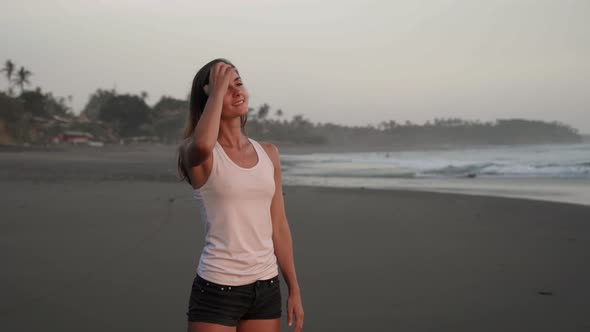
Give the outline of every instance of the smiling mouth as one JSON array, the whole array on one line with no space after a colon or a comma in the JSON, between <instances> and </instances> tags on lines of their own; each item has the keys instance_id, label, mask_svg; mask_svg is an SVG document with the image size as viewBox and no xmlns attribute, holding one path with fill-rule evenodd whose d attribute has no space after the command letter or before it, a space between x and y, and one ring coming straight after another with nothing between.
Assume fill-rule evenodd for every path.
<instances>
[{"instance_id":1,"label":"smiling mouth","mask_svg":"<svg viewBox=\"0 0 590 332\"><path fill-rule=\"evenodd\" d=\"M242 99L241 100L231 105L234 106L238 106L244 103L244 101L246 100Z\"/></svg>"}]
</instances>

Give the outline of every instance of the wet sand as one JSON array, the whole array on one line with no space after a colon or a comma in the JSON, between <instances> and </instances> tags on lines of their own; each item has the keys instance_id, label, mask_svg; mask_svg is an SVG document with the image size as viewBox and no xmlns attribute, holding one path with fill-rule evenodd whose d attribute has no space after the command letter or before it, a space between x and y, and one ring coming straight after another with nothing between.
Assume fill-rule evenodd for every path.
<instances>
[{"instance_id":1,"label":"wet sand","mask_svg":"<svg viewBox=\"0 0 590 332\"><path fill-rule=\"evenodd\" d=\"M287 213L294 239L296 264L302 289L306 319L304 331L590 331L590 207L531 200L394 190L339 189L289 186L284 188ZM188 298L203 240L203 227L189 185L176 181L169 159L155 160L143 152L120 150L109 154L87 153L0 153L0 253L2 260L0 311L0 331L185 331ZM289 331L284 319L282 331Z\"/></svg>"}]
</instances>

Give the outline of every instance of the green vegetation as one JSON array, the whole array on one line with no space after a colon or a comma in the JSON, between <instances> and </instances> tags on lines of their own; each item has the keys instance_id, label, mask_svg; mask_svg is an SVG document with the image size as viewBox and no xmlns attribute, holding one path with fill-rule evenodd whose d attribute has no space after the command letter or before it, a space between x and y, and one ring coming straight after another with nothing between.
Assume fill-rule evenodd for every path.
<instances>
[{"instance_id":1,"label":"green vegetation","mask_svg":"<svg viewBox=\"0 0 590 332\"><path fill-rule=\"evenodd\" d=\"M13 143L48 144L53 143L58 135L66 131L70 133L85 133L94 140L109 143L117 143L131 141L144 141L174 144L179 143L188 111L188 101L163 95L152 107L147 104L148 94L143 91L138 94L120 94L114 89L98 89L90 95L87 104L79 115L75 115L68 104L72 98L55 97L49 92L44 92L38 87L33 90L24 89L30 84L31 72L23 66L16 72L16 65L8 59L2 70L9 84L7 92L0 92L0 144ZM256 139L288 144L335 145L356 147L371 146L402 148L439 147L455 145L510 144L561 143L581 142L582 138L576 129L558 122L548 122L519 119L500 119L493 122L467 121L459 119L436 119L421 125L407 121L402 124L393 120L365 126L346 126L329 123L313 123L299 113L288 118L282 109L273 110L267 103L256 108L249 108L246 133ZM20 89L18 97L14 92L14 86Z\"/></svg>"}]
</instances>

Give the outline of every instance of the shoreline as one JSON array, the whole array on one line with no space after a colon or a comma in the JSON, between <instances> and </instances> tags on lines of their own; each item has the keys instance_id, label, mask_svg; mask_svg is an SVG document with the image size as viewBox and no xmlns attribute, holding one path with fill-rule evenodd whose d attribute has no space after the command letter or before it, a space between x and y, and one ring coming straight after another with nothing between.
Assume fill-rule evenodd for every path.
<instances>
[{"instance_id":1,"label":"shoreline","mask_svg":"<svg viewBox=\"0 0 590 332\"><path fill-rule=\"evenodd\" d=\"M590 188L582 184L575 186L551 185L540 183L526 184L527 179L512 179L512 183L507 180L491 180L488 184L478 186L478 182L471 179L459 179L455 182L444 179L437 182L429 180L429 184L412 180L405 180L401 179L399 185L386 185L382 184L368 185L333 185L290 183L286 184L283 180L283 186L301 186L312 187L373 190L412 191L447 194L457 194L469 196L478 196L482 197L519 199L577 205L590 207ZM461 180L466 181L461 184Z\"/></svg>"},{"instance_id":2,"label":"shoreline","mask_svg":"<svg viewBox=\"0 0 590 332\"><path fill-rule=\"evenodd\" d=\"M125 146L116 146L109 149L83 148L71 151L45 151L11 152L0 153L0 163L4 164L0 171L0 181L21 181L54 182L91 181L96 183L104 181L131 181L180 182L176 169L176 151L169 146L150 146L137 145L132 148ZM585 187L584 182L546 179L487 179L483 178L467 179L390 179L385 180L368 178L350 179L328 178L316 179L312 177L301 179L290 176L283 171L283 186L304 185L312 187L357 188L366 188L451 193L495 197L519 198L555 202L590 205L590 184Z\"/></svg>"}]
</instances>

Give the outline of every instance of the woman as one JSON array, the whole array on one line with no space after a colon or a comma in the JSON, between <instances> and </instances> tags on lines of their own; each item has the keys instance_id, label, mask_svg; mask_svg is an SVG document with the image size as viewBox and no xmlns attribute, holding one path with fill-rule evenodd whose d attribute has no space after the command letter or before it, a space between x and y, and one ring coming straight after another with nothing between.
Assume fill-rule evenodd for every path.
<instances>
[{"instance_id":1,"label":"woman","mask_svg":"<svg viewBox=\"0 0 590 332\"><path fill-rule=\"evenodd\" d=\"M287 309L289 326L296 320L295 331L301 331L303 324L303 312L300 290L295 271L291 236L285 213L281 182L281 168L278 149L271 143L260 143L246 136L244 130L248 109L248 94L236 68L226 59L215 59L200 69L194 78L190 97L189 114L183 142L179 148L178 166L182 176L193 188L206 227L205 246L201 254L191 293L187 315L189 332L235 331L240 332L279 332L282 303L278 275L280 270L289 290Z\"/></svg>"}]
</instances>

